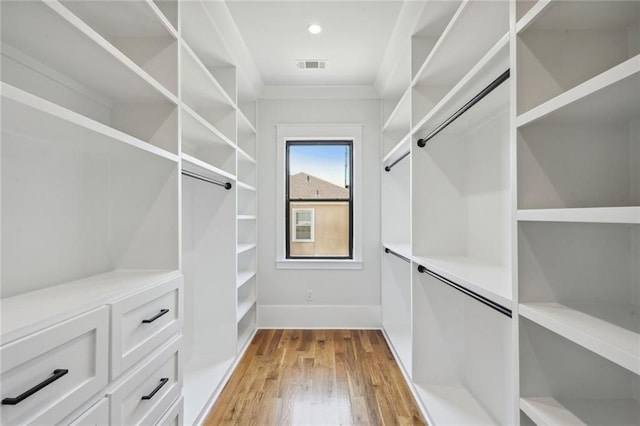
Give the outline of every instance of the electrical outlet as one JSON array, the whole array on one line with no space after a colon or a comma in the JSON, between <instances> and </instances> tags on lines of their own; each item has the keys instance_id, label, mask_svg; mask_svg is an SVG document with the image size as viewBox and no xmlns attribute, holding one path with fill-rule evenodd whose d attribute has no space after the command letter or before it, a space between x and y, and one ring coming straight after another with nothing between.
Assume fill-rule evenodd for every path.
<instances>
[{"instance_id":1,"label":"electrical outlet","mask_svg":"<svg viewBox=\"0 0 640 426\"><path fill-rule=\"evenodd\" d=\"M305 292L305 299L307 303L311 303L313 300L313 291L310 289L306 289Z\"/></svg>"}]
</instances>

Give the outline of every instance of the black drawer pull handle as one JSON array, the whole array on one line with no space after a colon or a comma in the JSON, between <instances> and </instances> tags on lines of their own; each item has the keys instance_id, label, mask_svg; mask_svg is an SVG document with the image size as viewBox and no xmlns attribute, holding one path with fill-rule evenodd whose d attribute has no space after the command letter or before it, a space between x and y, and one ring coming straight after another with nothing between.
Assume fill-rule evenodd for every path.
<instances>
[{"instance_id":1,"label":"black drawer pull handle","mask_svg":"<svg viewBox=\"0 0 640 426\"><path fill-rule=\"evenodd\" d=\"M142 396L141 400L148 400L152 399L155 395L169 380L168 378L161 378L160 382L158 385L150 394Z\"/></svg>"},{"instance_id":2,"label":"black drawer pull handle","mask_svg":"<svg viewBox=\"0 0 640 426\"><path fill-rule=\"evenodd\" d=\"M142 324L151 323L159 318L169 312L169 309L161 309L160 312L151 318L142 320Z\"/></svg>"},{"instance_id":3,"label":"black drawer pull handle","mask_svg":"<svg viewBox=\"0 0 640 426\"><path fill-rule=\"evenodd\" d=\"M69 371L68 369L57 369L53 371L53 375L20 395L16 397L4 398L2 401L2 405L15 405L39 391L55 381L66 375Z\"/></svg>"}]
</instances>

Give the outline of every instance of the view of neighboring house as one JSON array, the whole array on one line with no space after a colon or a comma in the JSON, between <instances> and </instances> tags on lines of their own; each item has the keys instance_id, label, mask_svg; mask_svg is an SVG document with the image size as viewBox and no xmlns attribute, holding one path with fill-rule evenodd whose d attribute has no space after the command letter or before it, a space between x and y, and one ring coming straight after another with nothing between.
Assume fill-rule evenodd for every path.
<instances>
[{"instance_id":1,"label":"view of neighboring house","mask_svg":"<svg viewBox=\"0 0 640 426\"><path fill-rule=\"evenodd\" d=\"M299 173L289 177L290 221L290 256L336 256L340 257L349 256L349 204L350 190L346 188L315 177L306 173Z\"/></svg>"}]
</instances>

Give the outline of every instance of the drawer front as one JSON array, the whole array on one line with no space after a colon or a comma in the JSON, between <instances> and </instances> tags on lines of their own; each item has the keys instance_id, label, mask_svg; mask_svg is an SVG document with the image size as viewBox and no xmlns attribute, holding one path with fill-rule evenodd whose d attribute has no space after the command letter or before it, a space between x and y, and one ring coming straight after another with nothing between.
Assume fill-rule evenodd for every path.
<instances>
[{"instance_id":1,"label":"drawer front","mask_svg":"<svg viewBox=\"0 0 640 426\"><path fill-rule=\"evenodd\" d=\"M147 425L156 424L169 407L180 397L182 388L181 343L181 337L177 337L170 343L163 347L157 355L146 362L126 377L123 382L114 389L110 395L111 423L117 425Z\"/></svg>"},{"instance_id":2,"label":"drawer front","mask_svg":"<svg viewBox=\"0 0 640 426\"><path fill-rule=\"evenodd\" d=\"M182 278L180 277L115 302L111 306L112 311L111 322L111 379L116 378L166 341L180 330L182 323Z\"/></svg>"},{"instance_id":3,"label":"drawer front","mask_svg":"<svg viewBox=\"0 0 640 426\"><path fill-rule=\"evenodd\" d=\"M99 402L95 404L69 425L72 426L109 426L109 406L107 398L102 398Z\"/></svg>"},{"instance_id":4,"label":"drawer front","mask_svg":"<svg viewBox=\"0 0 640 426\"><path fill-rule=\"evenodd\" d=\"M2 394L2 425L54 424L63 419L107 385L108 377L108 343L109 309L105 306L61 323L5 345L0 348Z\"/></svg>"},{"instance_id":5,"label":"drawer front","mask_svg":"<svg viewBox=\"0 0 640 426\"><path fill-rule=\"evenodd\" d=\"M163 416L157 424L160 426L182 426L184 423L184 401L182 396L173 405Z\"/></svg>"}]
</instances>

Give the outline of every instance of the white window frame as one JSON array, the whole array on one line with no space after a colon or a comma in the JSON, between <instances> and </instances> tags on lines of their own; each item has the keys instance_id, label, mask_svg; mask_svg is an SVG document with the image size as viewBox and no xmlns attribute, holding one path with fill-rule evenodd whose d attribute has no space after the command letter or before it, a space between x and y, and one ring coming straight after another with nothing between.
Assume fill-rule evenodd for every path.
<instances>
[{"instance_id":1,"label":"white window frame","mask_svg":"<svg viewBox=\"0 0 640 426\"><path fill-rule=\"evenodd\" d=\"M292 227L291 234L293 237L291 242L296 242L311 243L315 242L315 208L292 208L292 214L294 218L292 222ZM304 239L298 238L297 231L297 226L305 226L306 224L300 225L298 221L297 214L299 212L310 212L311 216L309 224L310 228L310 239Z\"/></svg>"},{"instance_id":2,"label":"white window frame","mask_svg":"<svg viewBox=\"0 0 640 426\"><path fill-rule=\"evenodd\" d=\"M361 165L363 124L359 123L339 124L328 124L280 124L276 126L277 168L277 190L276 229L277 233L276 244L276 269L363 269L363 233L362 170ZM352 141L352 150L353 167L352 171L353 223L353 259L286 259L286 175L286 142L295 140L334 141Z\"/></svg>"}]
</instances>

